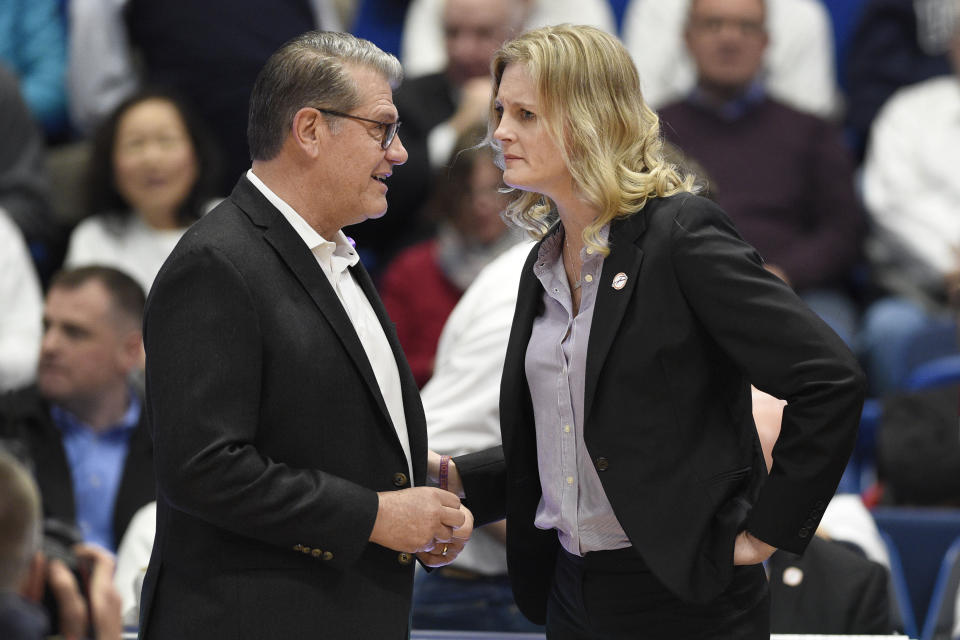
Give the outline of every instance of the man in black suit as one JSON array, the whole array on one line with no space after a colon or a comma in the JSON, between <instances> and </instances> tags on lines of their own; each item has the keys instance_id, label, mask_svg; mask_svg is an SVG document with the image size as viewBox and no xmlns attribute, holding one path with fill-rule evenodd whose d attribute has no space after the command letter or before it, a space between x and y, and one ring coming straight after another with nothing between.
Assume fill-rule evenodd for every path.
<instances>
[{"instance_id":1,"label":"man in black suit","mask_svg":"<svg viewBox=\"0 0 960 640\"><path fill-rule=\"evenodd\" d=\"M310 32L287 43L271 57L259 76L251 97L248 137L254 164L227 200L191 228L160 271L150 296L144 328L147 357L147 408L157 454L157 534L142 593L141 630L143 638L407 638L414 553L427 565L445 564L455 557L472 528L472 517L451 493L426 486L426 431L418 391L391 324L367 274L341 228L385 213L386 179L408 156L397 135L398 118L391 91L402 75L398 61L366 41L345 34Z\"/></svg>"},{"instance_id":2,"label":"man in black suit","mask_svg":"<svg viewBox=\"0 0 960 640\"><path fill-rule=\"evenodd\" d=\"M130 378L142 365L143 355L141 327L144 305L144 291L131 277L113 268L93 266L60 272L53 277L44 305L44 330L35 385L0 396L0 438L16 443L12 446L30 462L42 496L43 517L78 526L84 540L114 551L136 510L154 499L153 449L141 412L142 401Z\"/></svg>"}]
</instances>

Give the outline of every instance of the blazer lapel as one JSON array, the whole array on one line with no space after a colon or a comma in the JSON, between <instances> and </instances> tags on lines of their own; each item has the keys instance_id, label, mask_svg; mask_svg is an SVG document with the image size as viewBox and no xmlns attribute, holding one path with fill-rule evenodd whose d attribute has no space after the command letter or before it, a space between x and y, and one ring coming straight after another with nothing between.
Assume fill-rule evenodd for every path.
<instances>
[{"instance_id":1,"label":"blazer lapel","mask_svg":"<svg viewBox=\"0 0 960 640\"><path fill-rule=\"evenodd\" d=\"M371 365L350 319L327 278L302 239L270 202L244 176L234 190L230 197L250 218L258 226L265 227L264 238L275 250L301 284L339 338L360 372L377 404L389 425L393 425Z\"/></svg>"},{"instance_id":2,"label":"blazer lapel","mask_svg":"<svg viewBox=\"0 0 960 640\"><path fill-rule=\"evenodd\" d=\"M584 414L585 420L589 418L599 376L608 353L634 293L644 252L634 242L646 228L647 207L629 217L612 222L608 240L612 252L605 258L599 283L588 345L585 379ZM619 288L614 286L615 277Z\"/></svg>"}]
</instances>

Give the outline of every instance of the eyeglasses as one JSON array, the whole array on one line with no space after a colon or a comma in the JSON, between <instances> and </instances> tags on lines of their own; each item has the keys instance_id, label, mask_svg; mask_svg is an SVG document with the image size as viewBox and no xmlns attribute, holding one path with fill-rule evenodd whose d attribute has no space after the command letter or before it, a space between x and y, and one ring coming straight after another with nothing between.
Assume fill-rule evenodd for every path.
<instances>
[{"instance_id":1,"label":"eyeglasses","mask_svg":"<svg viewBox=\"0 0 960 640\"><path fill-rule=\"evenodd\" d=\"M321 112L329 115L367 122L378 125L382 132L380 142L381 148L385 150L389 148L396 135L401 123L399 120L392 122L384 122L357 116L333 110L321 108L315 108Z\"/></svg>"}]
</instances>

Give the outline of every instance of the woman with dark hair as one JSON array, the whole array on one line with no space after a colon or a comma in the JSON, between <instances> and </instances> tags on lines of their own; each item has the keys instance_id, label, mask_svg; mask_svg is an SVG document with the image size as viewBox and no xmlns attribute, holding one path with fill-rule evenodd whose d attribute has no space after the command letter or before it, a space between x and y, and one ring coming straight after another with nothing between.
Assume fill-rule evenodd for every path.
<instances>
[{"instance_id":1,"label":"woman with dark hair","mask_svg":"<svg viewBox=\"0 0 960 640\"><path fill-rule=\"evenodd\" d=\"M177 96L162 90L153 89L142 91L123 102L95 135L89 170L88 210L94 214L80 223L72 232L65 262L70 267L96 263L116 267L130 274L148 291L157 272L188 226L202 215L209 206L216 180L216 161L204 131L187 106Z\"/></svg>"},{"instance_id":2,"label":"woman with dark hair","mask_svg":"<svg viewBox=\"0 0 960 640\"><path fill-rule=\"evenodd\" d=\"M494 152L487 146L477 147L476 143L483 138L484 131L472 128L459 137L447 168L442 169L437 181L438 186L427 210L438 223L436 236L400 252L384 272L379 289L385 306L396 326L399 339L418 385L422 388L432 375L437 346L444 323L465 290L484 266L520 239L516 233L508 230L500 216L511 199L501 191L501 171L494 163Z\"/></svg>"},{"instance_id":3,"label":"woman with dark hair","mask_svg":"<svg viewBox=\"0 0 960 640\"><path fill-rule=\"evenodd\" d=\"M770 637L770 599L763 563L778 547L800 554L810 540L839 481L855 439L865 383L853 353L781 280L767 270L756 250L744 242L721 209L696 193L694 181L664 156L659 119L643 100L638 72L619 40L591 27L563 25L531 31L503 45L492 62L494 92L489 139L504 170L503 181L518 192L505 215L539 239L523 267L501 383L500 410L502 448L449 459L431 454L430 475L464 497L479 525L507 516L507 561L516 604L531 621L545 624L550 640L635 638L765 639ZM770 472L766 470L751 411L751 385L787 402Z\"/></svg>"}]
</instances>

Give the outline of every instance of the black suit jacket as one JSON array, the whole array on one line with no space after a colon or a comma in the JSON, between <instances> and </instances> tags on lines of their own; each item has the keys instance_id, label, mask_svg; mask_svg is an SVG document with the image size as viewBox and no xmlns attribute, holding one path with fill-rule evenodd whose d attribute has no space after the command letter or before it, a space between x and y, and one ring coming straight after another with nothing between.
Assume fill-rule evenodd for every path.
<instances>
[{"instance_id":1,"label":"black suit jacket","mask_svg":"<svg viewBox=\"0 0 960 640\"><path fill-rule=\"evenodd\" d=\"M286 220L246 178L242 178L229 198L187 232L158 275L148 301L145 328L148 415L156 449L158 492L157 536L144 587L141 619L144 638L359 638L406 638L413 572L412 557L367 542L379 507L376 492L410 487L406 460L366 354L345 310L308 248ZM416 485L425 484L426 433L418 392L393 329L362 265L350 269L376 312L390 342L400 375Z\"/></svg>"},{"instance_id":2,"label":"black suit jacket","mask_svg":"<svg viewBox=\"0 0 960 640\"><path fill-rule=\"evenodd\" d=\"M44 517L56 519L76 525L76 509L71 471L60 431L52 420L49 404L43 399L35 385L8 394L0 399L0 438L15 440L25 449L22 453L29 457L41 495ZM131 435L113 510L114 543L118 546L136 510L155 499L155 487L152 443L147 429L144 410L139 423Z\"/></svg>"},{"instance_id":3,"label":"black suit jacket","mask_svg":"<svg viewBox=\"0 0 960 640\"><path fill-rule=\"evenodd\" d=\"M725 214L709 200L685 194L650 200L640 212L612 223L609 235L611 254L604 260L588 346L583 428L586 445L618 521L653 573L673 592L687 601L710 601L730 584L735 535L746 526L764 542L800 553L814 532L841 475L854 442L864 391L864 377L846 345L781 281L763 268L759 255L739 237ZM470 506L480 523L501 517L506 499L508 565L518 606L532 621L543 622L558 544L556 532L536 530L532 522L541 497L533 412L523 363L534 320L541 310L543 289L531 271L538 244L524 266L501 386L502 456L490 451L457 458ZM768 479L751 412L750 383L787 402L771 475ZM618 290L610 285L618 274L626 275L626 286Z\"/></svg>"},{"instance_id":4,"label":"black suit jacket","mask_svg":"<svg viewBox=\"0 0 960 640\"><path fill-rule=\"evenodd\" d=\"M771 629L772 633L791 634L885 635L893 633L893 625L890 619L891 606L888 588L888 574L886 568L837 542L814 537L801 557L785 551L777 551L768 562L771 594Z\"/></svg>"}]
</instances>

